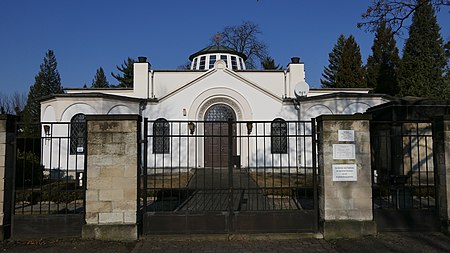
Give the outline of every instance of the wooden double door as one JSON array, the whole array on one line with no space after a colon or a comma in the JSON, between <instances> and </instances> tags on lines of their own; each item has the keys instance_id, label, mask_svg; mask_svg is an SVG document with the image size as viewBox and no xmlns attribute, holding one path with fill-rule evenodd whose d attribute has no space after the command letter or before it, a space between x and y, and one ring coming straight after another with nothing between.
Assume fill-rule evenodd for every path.
<instances>
[{"instance_id":1,"label":"wooden double door","mask_svg":"<svg viewBox=\"0 0 450 253\"><path fill-rule=\"evenodd\" d=\"M236 125L235 123L236 117L233 109L226 105L222 104L216 104L208 109L205 115L205 144L204 148L205 152L204 161L205 167L227 167L230 161L229 156L231 151L233 156L236 155Z\"/></svg>"}]
</instances>

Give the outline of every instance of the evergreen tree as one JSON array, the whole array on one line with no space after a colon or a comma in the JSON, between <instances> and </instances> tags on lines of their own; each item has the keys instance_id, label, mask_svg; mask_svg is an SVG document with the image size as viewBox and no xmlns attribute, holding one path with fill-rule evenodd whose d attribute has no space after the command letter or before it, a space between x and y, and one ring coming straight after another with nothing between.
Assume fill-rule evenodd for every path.
<instances>
[{"instance_id":1,"label":"evergreen tree","mask_svg":"<svg viewBox=\"0 0 450 253\"><path fill-rule=\"evenodd\" d=\"M26 122L40 122L40 104L39 100L43 97L48 95L55 94L63 93L63 89L61 85L61 81L59 73L57 69L57 63L56 58L52 50L48 50L44 58L43 62L40 66L40 71L35 77L35 81L34 85L30 87L24 112L24 118Z\"/></svg>"},{"instance_id":2,"label":"evergreen tree","mask_svg":"<svg viewBox=\"0 0 450 253\"><path fill-rule=\"evenodd\" d=\"M122 71L122 75L118 74L116 75L113 73L110 74L119 81L119 83L118 87L131 88L133 87L133 72L134 68L133 66L136 61L129 57L128 57L126 61L119 67L118 65L117 68L121 73Z\"/></svg>"},{"instance_id":3,"label":"evergreen tree","mask_svg":"<svg viewBox=\"0 0 450 253\"><path fill-rule=\"evenodd\" d=\"M404 96L412 96L438 98L445 98L448 93L448 88L445 84L443 73L444 69L447 64L443 44L443 40L440 34L440 28L437 22L433 7L428 0L417 0L417 8L414 13L411 26L409 32L409 37L406 42L404 47L402 60L399 68L398 77L398 81L400 90L399 95Z\"/></svg>"},{"instance_id":4,"label":"evergreen tree","mask_svg":"<svg viewBox=\"0 0 450 253\"><path fill-rule=\"evenodd\" d=\"M320 80L321 83L323 88L335 88L336 86L336 75L339 68L339 64L341 60L342 52L346 39L344 35L342 34L341 34L333 48L331 53L329 53L328 65L329 66L324 68L324 72L322 74L323 79Z\"/></svg>"},{"instance_id":5,"label":"evergreen tree","mask_svg":"<svg viewBox=\"0 0 450 253\"><path fill-rule=\"evenodd\" d=\"M97 68L96 74L93 80L91 87L94 88L105 88L109 87L109 84L105 75L104 71L102 67L101 66L98 70Z\"/></svg>"},{"instance_id":6,"label":"evergreen tree","mask_svg":"<svg viewBox=\"0 0 450 253\"><path fill-rule=\"evenodd\" d=\"M261 64L264 70L278 70L282 69L278 63L278 65L276 64L274 59L268 56L262 62L261 60Z\"/></svg>"},{"instance_id":7,"label":"evergreen tree","mask_svg":"<svg viewBox=\"0 0 450 253\"><path fill-rule=\"evenodd\" d=\"M391 95L396 95L398 92L397 73L400 60L398 51L392 30L386 26L386 23L381 23L376 31L374 42L372 48L372 55L368 57L366 69L366 74L367 86L373 88L376 93L383 93Z\"/></svg>"},{"instance_id":8,"label":"evergreen tree","mask_svg":"<svg viewBox=\"0 0 450 253\"><path fill-rule=\"evenodd\" d=\"M365 70L362 65L362 61L361 57L360 48L351 34L346 41L342 49L342 53L338 69L336 75L336 88L353 88L366 87L365 76Z\"/></svg>"}]
</instances>

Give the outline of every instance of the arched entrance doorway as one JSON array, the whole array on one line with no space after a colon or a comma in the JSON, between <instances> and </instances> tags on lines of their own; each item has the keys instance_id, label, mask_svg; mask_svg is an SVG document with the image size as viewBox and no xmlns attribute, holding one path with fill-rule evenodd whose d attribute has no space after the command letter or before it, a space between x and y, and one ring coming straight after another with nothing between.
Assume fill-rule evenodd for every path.
<instances>
[{"instance_id":1,"label":"arched entrance doorway","mask_svg":"<svg viewBox=\"0 0 450 253\"><path fill-rule=\"evenodd\" d=\"M236 115L232 108L224 104L217 104L210 107L206 112L204 117L205 123L205 148L204 146L205 154L204 161L205 167L224 167L228 166L230 145L233 145L232 150L234 156L236 153L236 144L233 138L229 138L229 125L228 120L236 121ZM234 123L231 130L233 137L236 132L236 127Z\"/></svg>"}]
</instances>

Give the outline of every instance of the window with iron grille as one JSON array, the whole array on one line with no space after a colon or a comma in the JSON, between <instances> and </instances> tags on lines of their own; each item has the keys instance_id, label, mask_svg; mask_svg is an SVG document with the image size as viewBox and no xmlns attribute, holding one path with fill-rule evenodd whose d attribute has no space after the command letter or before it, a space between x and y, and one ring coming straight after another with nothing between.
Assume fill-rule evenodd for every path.
<instances>
[{"instance_id":1,"label":"window with iron grille","mask_svg":"<svg viewBox=\"0 0 450 253\"><path fill-rule=\"evenodd\" d=\"M153 153L156 154L165 154L170 153L170 138L169 136L170 128L169 124L166 119L157 119L153 124Z\"/></svg>"},{"instance_id":2,"label":"window with iron grille","mask_svg":"<svg viewBox=\"0 0 450 253\"><path fill-rule=\"evenodd\" d=\"M72 117L71 121L70 130L70 154L75 154L84 153L85 140L86 132L86 122L85 115L83 114L77 114Z\"/></svg>"},{"instance_id":3,"label":"window with iron grille","mask_svg":"<svg viewBox=\"0 0 450 253\"><path fill-rule=\"evenodd\" d=\"M285 121L282 119L278 118L271 122L271 152L274 153L282 154L283 153L287 153L287 125Z\"/></svg>"}]
</instances>

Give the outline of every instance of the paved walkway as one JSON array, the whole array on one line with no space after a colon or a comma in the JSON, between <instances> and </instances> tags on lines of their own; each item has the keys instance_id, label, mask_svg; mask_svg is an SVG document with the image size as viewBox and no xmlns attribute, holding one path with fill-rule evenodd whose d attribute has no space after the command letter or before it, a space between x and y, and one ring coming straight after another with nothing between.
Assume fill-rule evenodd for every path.
<instances>
[{"instance_id":1,"label":"paved walkway","mask_svg":"<svg viewBox=\"0 0 450 253\"><path fill-rule=\"evenodd\" d=\"M274 209L266 196L265 197L257 184L250 176L246 169L239 170L235 169L230 177L228 168L200 168L197 169L188 186L194 193L183 205L181 209L183 211L187 210L192 211L229 211L229 194L230 182L232 179L233 189L233 210L238 211L249 210L256 210L260 211Z\"/></svg>"},{"instance_id":2,"label":"paved walkway","mask_svg":"<svg viewBox=\"0 0 450 253\"><path fill-rule=\"evenodd\" d=\"M162 252L166 253L193 252L205 253L236 252L243 253L247 252L264 253L290 252L349 253L359 252L368 253L400 253L404 252L411 253L425 253L450 252L450 237L440 233L384 233L377 236L354 239L345 239L328 241L323 239L306 238L288 239L281 239L281 235L264 235L257 237L253 236L249 237L237 236L228 241L227 237L211 236L184 238L177 236L154 238L144 238L136 242L119 242L89 241L77 239L48 241L8 242L3 243L1 251L14 253L23 252L41 252L51 253L55 252L74 253L84 252L89 253L141 253L148 252L155 253Z\"/></svg>"}]
</instances>

